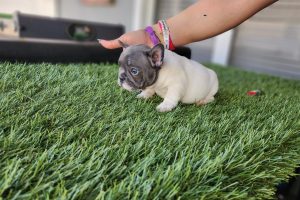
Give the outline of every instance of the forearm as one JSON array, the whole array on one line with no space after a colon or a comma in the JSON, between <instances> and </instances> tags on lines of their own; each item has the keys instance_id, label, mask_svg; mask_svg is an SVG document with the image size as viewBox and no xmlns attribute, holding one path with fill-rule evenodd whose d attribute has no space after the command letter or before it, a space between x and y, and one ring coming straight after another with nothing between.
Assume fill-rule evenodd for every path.
<instances>
[{"instance_id":1,"label":"forearm","mask_svg":"<svg viewBox=\"0 0 300 200\"><path fill-rule=\"evenodd\" d=\"M167 20L173 42L175 46L185 45L189 43L206 39L214 36L229 30L238 25L259 11L268 6L277 0L200 0L177 15ZM153 27L158 31L158 26L156 25Z\"/></svg>"}]
</instances>

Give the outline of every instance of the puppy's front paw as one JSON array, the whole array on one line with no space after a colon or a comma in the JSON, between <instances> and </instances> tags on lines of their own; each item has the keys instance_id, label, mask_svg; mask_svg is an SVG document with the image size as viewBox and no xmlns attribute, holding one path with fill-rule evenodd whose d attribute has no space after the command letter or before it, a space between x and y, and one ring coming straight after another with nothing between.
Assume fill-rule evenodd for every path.
<instances>
[{"instance_id":1,"label":"puppy's front paw","mask_svg":"<svg viewBox=\"0 0 300 200\"><path fill-rule=\"evenodd\" d=\"M171 111L175 106L176 108L176 105L168 103L162 102L164 103L159 104L156 108L157 111L162 112L167 112Z\"/></svg>"}]
</instances>

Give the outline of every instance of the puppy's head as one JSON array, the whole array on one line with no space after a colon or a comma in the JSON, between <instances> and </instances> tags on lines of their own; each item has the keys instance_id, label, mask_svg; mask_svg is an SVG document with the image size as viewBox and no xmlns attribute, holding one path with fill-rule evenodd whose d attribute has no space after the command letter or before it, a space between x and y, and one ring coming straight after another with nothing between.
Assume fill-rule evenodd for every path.
<instances>
[{"instance_id":1,"label":"puppy's head","mask_svg":"<svg viewBox=\"0 0 300 200\"><path fill-rule=\"evenodd\" d=\"M164 52L164 48L162 44L159 44L151 48L145 45L137 45L129 46L119 41L122 47L123 47L123 51L120 56L119 61L119 71L118 84L125 89L130 91L135 90L141 90L145 88L154 84L157 79L159 70L163 62Z\"/></svg>"}]
</instances>

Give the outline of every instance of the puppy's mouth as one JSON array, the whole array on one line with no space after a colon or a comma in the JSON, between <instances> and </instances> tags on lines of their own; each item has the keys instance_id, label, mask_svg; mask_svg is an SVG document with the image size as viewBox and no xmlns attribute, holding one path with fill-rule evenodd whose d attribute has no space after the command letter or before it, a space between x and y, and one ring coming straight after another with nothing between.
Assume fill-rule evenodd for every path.
<instances>
[{"instance_id":1,"label":"puppy's mouth","mask_svg":"<svg viewBox=\"0 0 300 200\"><path fill-rule=\"evenodd\" d=\"M132 92L130 91L134 91L134 88L130 87L128 84L124 83L121 85L122 88L126 90Z\"/></svg>"},{"instance_id":2,"label":"puppy's mouth","mask_svg":"<svg viewBox=\"0 0 300 200\"><path fill-rule=\"evenodd\" d=\"M118 82L119 86L128 91L133 91L138 90L126 81L121 81L119 80Z\"/></svg>"},{"instance_id":3,"label":"puppy's mouth","mask_svg":"<svg viewBox=\"0 0 300 200\"><path fill-rule=\"evenodd\" d=\"M122 80L119 79L118 82L119 86L120 86L125 89L131 91L139 91L145 89L144 84L143 82L141 85L138 85L130 81L131 80L127 78Z\"/></svg>"},{"instance_id":4,"label":"puppy's mouth","mask_svg":"<svg viewBox=\"0 0 300 200\"><path fill-rule=\"evenodd\" d=\"M121 84L121 87L129 91L140 91L144 89L142 88L132 87L132 86L125 82Z\"/></svg>"}]
</instances>

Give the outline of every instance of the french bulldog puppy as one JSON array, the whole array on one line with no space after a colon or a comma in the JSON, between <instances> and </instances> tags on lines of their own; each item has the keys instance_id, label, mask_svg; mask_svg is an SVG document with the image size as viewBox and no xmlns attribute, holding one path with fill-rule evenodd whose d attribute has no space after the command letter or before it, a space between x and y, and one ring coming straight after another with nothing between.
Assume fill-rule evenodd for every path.
<instances>
[{"instance_id":1,"label":"french bulldog puppy","mask_svg":"<svg viewBox=\"0 0 300 200\"><path fill-rule=\"evenodd\" d=\"M204 105L214 100L214 96L218 90L218 79L215 72L192 60L186 58L164 48L163 44L159 44L151 48L145 45L137 45L129 46L119 41L123 48L123 51L120 56L119 61L119 71L118 84L125 89L129 91L137 90L141 90L141 93L136 97L140 98L147 99L156 94L163 98L163 102L157 106L157 111L164 112L170 111L177 106L178 102L190 104Z\"/></svg>"}]
</instances>

